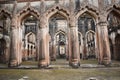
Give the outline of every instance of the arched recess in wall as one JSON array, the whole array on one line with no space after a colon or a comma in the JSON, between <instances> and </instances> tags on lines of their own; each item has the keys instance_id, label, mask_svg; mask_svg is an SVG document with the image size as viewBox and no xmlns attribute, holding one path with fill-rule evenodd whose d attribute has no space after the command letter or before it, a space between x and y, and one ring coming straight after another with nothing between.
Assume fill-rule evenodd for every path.
<instances>
[{"instance_id":1,"label":"arched recess in wall","mask_svg":"<svg viewBox=\"0 0 120 80\"><path fill-rule=\"evenodd\" d=\"M114 56L116 60L119 60L120 62L120 34L117 34L116 38L115 36L115 56Z\"/></svg>"},{"instance_id":2,"label":"arched recess in wall","mask_svg":"<svg viewBox=\"0 0 120 80\"><path fill-rule=\"evenodd\" d=\"M3 63L7 63L9 59L9 53L10 39L10 35L9 37L10 31L11 20L11 16L10 12L4 9L1 9L0 12L0 62Z\"/></svg>"},{"instance_id":3,"label":"arched recess in wall","mask_svg":"<svg viewBox=\"0 0 120 80\"><path fill-rule=\"evenodd\" d=\"M31 61L38 60L38 59L37 44L36 46L37 40L38 30L39 28L40 16L39 12L32 7L31 6L27 6L26 8L21 11L17 14L19 23L18 26L19 24L20 34L19 32L20 37L20 41L22 44L21 48L21 52L20 54L22 55L20 55L23 61L27 61L29 60Z\"/></svg>"},{"instance_id":4,"label":"arched recess in wall","mask_svg":"<svg viewBox=\"0 0 120 80\"><path fill-rule=\"evenodd\" d=\"M67 54L66 50L67 46L66 45L66 39L67 41L66 37L67 39L66 34L64 31L60 30L61 31L56 32L55 36L56 48L56 54L57 52L56 56L59 58L66 58Z\"/></svg>"},{"instance_id":5,"label":"arched recess in wall","mask_svg":"<svg viewBox=\"0 0 120 80\"><path fill-rule=\"evenodd\" d=\"M55 37L57 32L62 31L66 33L66 37L67 36L68 30L69 26L68 28L69 12L67 10L60 6L55 6L46 12L46 16L48 21L49 33L51 37L51 40L49 44L50 48L52 47L53 49L50 50L51 60L56 60L56 56L57 58L56 54L59 54L55 52L59 50L56 50L56 39L55 41L56 38Z\"/></svg>"},{"instance_id":6,"label":"arched recess in wall","mask_svg":"<svg viewBox=\"0 0 120 80\"><path fill-rule=\"evenodd\" d=\"M56 5L54 6L50 9L46 11L46 14L45 12L48 22L50 18L51 17L55 14L57 14L57 13L62 15L63 16L68 20L69 20L69 18L70 12L65 8L59 5Z\"/></svg>"},{"instance_id":7,"label":"arched recess in wall","mask_svg":"<svg viewBox=\"0 0 120 80\"><path fill-rule=\"evenodd\" d=\"M96 24L98 21L98 16L99 16L97 12L98 11L90 10L88 9L90 8L86 8L81 11L77 13L76 17L78 20L77 19L78 25L78 32L81 32L83 41L82 44L82 49L81 47L82 51L81 50L82 54L83 59L96 58L97 58L96 47L97 47L96 42L96 34L95 36L96 30Z\"/></svg>"},{"instance_id":8,"label":"arched recess in wall","mask_svg":"<svg viewBox=\"0 0 120 80\"><path fill-rule=\"evenodd\" d=\"M118 40L119 38L115 38L115 36L112 36L112 34L116 33L115 34L119 34L120 33L120 7L116 7L115 5L111 8L107 10L108 13L107 14L109 15L107 16L107 21L108 21L108 34L109 34L109 36L111 36L112 37L112 40L114 38L114 44L112 43L113 46L112 46L114 49L113 49L113 52L111 51L111 56L113 56L113 59L115 59L115 60L119 60L120 58L117 57L117 56L120 56L119 53L120 51L118 50L119 46L117 45L117 43L116 43L116 39ZM120 41L120 40L119 40ZM118 41L117 42L118 42Z\"/></svg>"}]
</instances>

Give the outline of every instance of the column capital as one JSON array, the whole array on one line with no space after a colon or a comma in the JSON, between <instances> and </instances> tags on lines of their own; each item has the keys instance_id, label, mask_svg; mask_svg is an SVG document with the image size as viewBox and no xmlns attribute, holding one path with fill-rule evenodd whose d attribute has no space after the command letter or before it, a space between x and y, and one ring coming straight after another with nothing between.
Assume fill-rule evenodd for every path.
<instances>
[{"instance_id":1,"label":"column capital","mask_svg":"<svg viewBox=\"0 0 120 80\"><path fill-rule=\"evenodd\" d=\"M13 16L11 24L11 29L16 29L17 27L17 16Z\"/></svg>"},{"instance_id":2,"label":"column capital","mask_svg":"<svg viewBox=\"0 0 120 80\"><path fill-rule=\"evenodd\" d=\"M47 27L47 19L46 15L43 14L41 17L40 22L40 28L44 28Z\"/></svg>"},{"instance_id":3,"label":"column capital","mask_svg":"<svg viewBox=\"0 0 120 80\"><path fill-rule=\"evenodd\" d=\"M75 16L72 14L70 18L69 23L70 27L76 27L76 23Z\"/></svg>"},{"instance_id":4,"label":"column capital","mask_svg":"<svg viewBox=\"0 0 120 80\"><path fill-rule=\"evenodd\" d=\"M109 24L105 21L101 21L97 23L99 26L107 26Z\"/></svg>"}]
</instances>

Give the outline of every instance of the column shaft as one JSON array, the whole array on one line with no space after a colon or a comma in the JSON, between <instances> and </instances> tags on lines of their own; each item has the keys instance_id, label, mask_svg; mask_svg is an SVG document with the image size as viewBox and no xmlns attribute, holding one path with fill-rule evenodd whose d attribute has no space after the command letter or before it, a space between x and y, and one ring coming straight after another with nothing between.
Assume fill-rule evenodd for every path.
<instances>
[{"instance_id":1,"label":"column shaft","mask_svg":"<svg viewBox=\"0 0 120 80\"><path fill-rule=\"evenodd\" d=\"M78 32L76 27L70 27L70 38L69 45L70 43L69 48L71 50L69 50L71 54L69 56L69 63L71 66L76 68L79 67L80 63L79 61L80 61L79 57L80 59L79 54L79 47L78 36Z\"/></svg>"},{"instance_id":2,"label":"column shaft","mask_svg":"<svg viewBox=\"0 0 120 80\"><path fill-rule=\"evenodd\" d=\"M101 22L100 21L98 30L99 42L99 59L101 60L99 60L101 64L108 65L111 63L111 57L109 43L108 34L107 23L105 22Z\"/></svg>"},{"instance_id":3,"label":"column shaft","mask_svg":"<svg viewBox=\"0 0 120 80\"><path fill-rule=\"evenodd\" d=\"M49 46L48 33L47 28L43 28L41 29L40 30L40 31L38 35L39 35L38 44L39 48L38 46L39 49L38 50L39 57L39 61L38 66L42 68L47 67L49 64Z\"/></svg>"},{"instance_id":4,"label":"column shaft","mask_svg":"<svg viewBox=\"0 0 120 80\"><path fill-rule=\"evenodd\" d=\"M19 40L17 33L18 35L18 29L16 28L17 29L12 29L11 32L11 38L10 51L10 59L9 66L12 67L18 66L18 38Z\"/></svg>"}]
</instances>

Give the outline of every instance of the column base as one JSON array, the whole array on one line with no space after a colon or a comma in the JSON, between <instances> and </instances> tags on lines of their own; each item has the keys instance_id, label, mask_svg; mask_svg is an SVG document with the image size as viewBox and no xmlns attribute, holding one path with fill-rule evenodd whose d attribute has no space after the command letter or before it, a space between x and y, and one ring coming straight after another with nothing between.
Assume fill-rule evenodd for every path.
<instances>
[{"instance_id":1,"label":"column base","mask_svg":"<svg viewBox=\"0 0 120 80\"><path fill-rule=\"evenodd\" d=\"M68 64L73 68L79 68L80 64L80 62L78 60L74 59L75 60L71 60L73 61Z\"/></svg>"},{"instance_id":2,"label":"column base","mask_svg":"<svg viewBox=\"0 0 120 80\"><path fill-rule=\"evenodd\" d=\"M39 61L38 67L41 68L46 68L50 65L45 61L41 61L40 63Z\"/></svg>"},{"instance_id":3,"label":"column base","mask_svg":"<svg viewBox=\"0 0 120 80\"><path fill-rule=\"evenodd\" d=\"M17 67L18 65L18 64L17 60L14 60L10 61L10 62L8 66L9 67Z\"/></svg>"},{"instance_id":4,"label":"column base","mask_svg":"<svg viewBox=\"0 0 120 80\"><path fill-rule=\"evenodd\" d=\"M50 60L52 61L56 61L56 58L51 58Z\"/></svg>"},{"instance_id":5,"label":"column base","mask_svg":"<svg viewBox=\"0 0 120 80\"><path fill-rule=\"evenodd\" d=\"M105 58L104 57L103 64L108 67L111 66L111 61L109 59Z\"/></svg>"},{"instance_id":6,"label":"column base","mask_svg":"<svg viewBox=\"0 0 120 80\"><path fill-rule=\"evenodd\" d=\"M66 56L66 60L68 61L69 60L69 56Z\"/></svg>"}]
</instances>

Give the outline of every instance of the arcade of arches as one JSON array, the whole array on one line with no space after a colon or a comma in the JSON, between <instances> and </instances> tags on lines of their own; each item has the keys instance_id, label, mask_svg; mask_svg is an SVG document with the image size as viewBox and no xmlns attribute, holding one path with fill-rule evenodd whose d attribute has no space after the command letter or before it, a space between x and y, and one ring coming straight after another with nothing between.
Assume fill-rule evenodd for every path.
<instances>
[{"instance_id":1,"label":"arcade of arches","mask_svg":"<svg viewBox=\"0 0 120 80\"><path fill-rule=\"evenodd\" d=\"M80 59L97 59L99 64L109 65L111 64L111 60L116 60L120 61L120 2L116 0L102 0L104 1L99 0L95 0L95 3L91 0L37 0L33 1L25 0L17 0L13 1L0 1L0 63L7 63L9 67L15 67L19 66L22 62L27 61L38 61L38 67L47 67L49 66L51 61L55 61L56 59L60 58L68 60L70 66L75 67L75 68L79 67L81 62ZM108 3L108 6L104 5Z\"/></svg>"}]
</instances>

